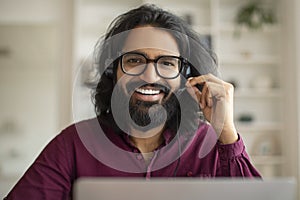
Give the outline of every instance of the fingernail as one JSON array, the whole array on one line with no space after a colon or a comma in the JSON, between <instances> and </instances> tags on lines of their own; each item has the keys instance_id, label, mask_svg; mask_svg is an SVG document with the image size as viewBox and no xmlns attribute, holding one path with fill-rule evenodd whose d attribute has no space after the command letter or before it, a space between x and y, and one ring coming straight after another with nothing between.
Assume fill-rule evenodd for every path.
<instances>
[{"instance_id":1,"label":"fingernail","mask_svg":"<svg viewBox=\"0 0 300 200\"><path fill-rule=\"evenodd\" d=\"M191 87L191 84L187 81L185 85L187 87Z\"/></svg>"},{"instance_id":2,"label":"fingernail","mask_svg":"<svg viewBox=\"0 0 300 200\"><path fill-rule=\"evenodd\" d=\"M200 108L203 109L204 107L201 102L200 104Z\"/></svg>"}]
</instances>

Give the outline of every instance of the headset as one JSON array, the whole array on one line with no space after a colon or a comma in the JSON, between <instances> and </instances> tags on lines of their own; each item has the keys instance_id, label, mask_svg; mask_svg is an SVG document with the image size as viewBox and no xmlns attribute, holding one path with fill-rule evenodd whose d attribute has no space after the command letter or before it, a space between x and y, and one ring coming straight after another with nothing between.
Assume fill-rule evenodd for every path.
<instances>
[{"instance_id":1,"label":"headset","mask_svg":"<svg viewBox=\"0 0 300 200\"><path fill-rule=\"evenodd\" d=\"M112 79L114 79L113 72L113 68L114 67L110 66L106 68L104 72L104 75L109 78Z\"/></svg>"},{"instance_id":2,"label":"headset","mask_svg":"<svg viewBox=\"0 0 300 200\"><path fill-rule=\"evenodd\" d=\"M192 64L187 61L186 62L183 67L182 72L181 72L183 76L184 76L186 80L187 79L191 77L196 77L201 75L201 74ZM202 93L203 86L202 84L197 84L196 86Z\"/></svg>"}]
</instances>

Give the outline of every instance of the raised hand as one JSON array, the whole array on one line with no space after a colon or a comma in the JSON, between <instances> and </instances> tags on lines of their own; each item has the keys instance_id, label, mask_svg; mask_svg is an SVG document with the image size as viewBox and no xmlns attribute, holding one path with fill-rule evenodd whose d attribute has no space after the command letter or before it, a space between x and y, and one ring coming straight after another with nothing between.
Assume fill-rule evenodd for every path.
<instances>
[{"instance_id":1,"label":"raised hand","mask_svg":"<svg viewBox=\"0 0 300 200\"><path fill-rule=\"evenodd\" d=\"M211 74L207 74L196 77L192 77L187 80L186 86L188 91L197 101L207 121L212 125L219 137L219 141L224 144L230 144L235 142L238 138L237 132L234 124L233 115L233 101L234 89L233 85L222 80ZM202 90L201 92L196 86L201 84Z\"/></svg>"}]
</instances>

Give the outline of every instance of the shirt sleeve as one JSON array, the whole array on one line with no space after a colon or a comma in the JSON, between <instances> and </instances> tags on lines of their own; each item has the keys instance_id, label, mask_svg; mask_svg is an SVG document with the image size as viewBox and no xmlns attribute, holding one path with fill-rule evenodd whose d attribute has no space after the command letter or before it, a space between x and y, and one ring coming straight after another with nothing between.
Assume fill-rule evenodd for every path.
<instances>
[{"instance_id":1,"label":"shirt sleeve","mask_svg":"<svg viewBox=\"0 0 300 200\"><path fill-rule=\"evenodd\" d=\"M36 199L51 200L70 199L71 183L71 167L69 159L71 158L67 154L68 145L62 135L58 135L49 143L22 177L10 192L5 199L10 200Z\"/></svg>"},{"instance_id":2,"label":"shirt sleeve","mask_svg":"<svg viewBox=\"0 0 300 200\"><path fill-rule=\"evenodd\" d=\"M221 144L219 141L217 144L217 149L219 157L220 166L218 174L219 176L230 177L262 177L252 164L248 155L245 149L245 147L244 143L242 139L239 134L239 138L238 141L232 144Z\"/></svg>"}]
</instances>

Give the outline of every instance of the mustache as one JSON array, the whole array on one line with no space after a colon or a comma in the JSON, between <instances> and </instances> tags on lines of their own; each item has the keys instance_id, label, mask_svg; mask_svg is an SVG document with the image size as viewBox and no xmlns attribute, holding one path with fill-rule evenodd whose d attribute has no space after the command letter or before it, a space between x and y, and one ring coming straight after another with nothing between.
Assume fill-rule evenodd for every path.
<instances>
[{"instance_id":1,"label":"mustache","mask_svg":"<svg viewBox=\"0 0 300 200\"><path fill-rule=\"evenodd\" d=\"M136 90L138 88L143 87L147 87L147 86L157 90L159 90L167 94L170 92L170 88L169 85L164 84L160 83L148 83L144 81L133 81L135 82L131 82L127 83L126 88L127 92L130 93L132 91Z\"/></svg>"}]
</instances>

